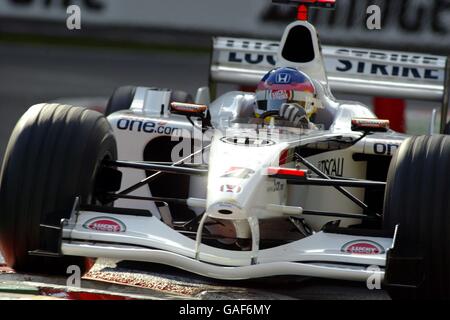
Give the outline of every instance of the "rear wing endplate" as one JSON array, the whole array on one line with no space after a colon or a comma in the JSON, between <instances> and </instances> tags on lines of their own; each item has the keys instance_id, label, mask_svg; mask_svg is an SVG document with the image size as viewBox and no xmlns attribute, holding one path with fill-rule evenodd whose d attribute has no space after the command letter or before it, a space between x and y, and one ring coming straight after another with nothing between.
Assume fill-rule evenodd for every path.
<instances>
[{"instance_id":1,"label":"rear wing endplate","mask_svg":"<svg viewBox=\"0 0 450 320\"><path fill-rule=\"evenodd\" d=\"M329 46L323 46L322 51L329 85L332 91L344 93L420 100L437 101L442 103L442 114L446 115L448 110L450 82L450 66L448 57L412 53ZM213 52L210 70L210 80L212 89L218 83L229 83L252 86L256 85L264 75L276 65L280 43L272 41L218 37L213 39ZM447 117L443 117L441 127L443 131Z\"/></svg>"}]
</instances>

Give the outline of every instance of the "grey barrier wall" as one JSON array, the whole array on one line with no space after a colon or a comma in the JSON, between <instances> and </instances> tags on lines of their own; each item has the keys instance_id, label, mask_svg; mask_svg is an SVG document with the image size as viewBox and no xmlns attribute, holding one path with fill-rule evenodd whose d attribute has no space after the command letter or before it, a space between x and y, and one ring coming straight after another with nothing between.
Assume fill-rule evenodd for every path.
<instances>
[{"instance_id":1,"label":"grey barrier wall","mask_svg":"<svg viewBox=\"0 0 450 320\"><path fill-rule=\"evenodd\" d=\"M89 31L104 30L100 36L111 37L107 31L114 27L125 31L117 33L117 37L129 38L126 31L132 32L137 29L142 33L158 30L170 32L184 31L189 34L197 34L205 36L216 35L227 35L274 39L279 38L283 30L284 25L295 18L295 8L275 6L268 0L45 0L1 0L0 5L0 20L9 22L1 24L0 32L13 31L19 27L22 31L27 30L26 26L27 20L36 23L50 23L54 27L45 29L48 34L62 32L67 18L66 9L68 5L75 4L80 6L82 15L82 33L89 34ZM450 0L338 0L336 11L312 11L311 20L318 28L323 42L327 44L357 46L399 50L409 50L450 54ZM381 8L381 30L368 30L366 26L367 15L366 11L368 6L375 4ZM41 30L30 27L29 32ZM21 24L14 23L17 19Z\"/></svg>"}]
</instances>

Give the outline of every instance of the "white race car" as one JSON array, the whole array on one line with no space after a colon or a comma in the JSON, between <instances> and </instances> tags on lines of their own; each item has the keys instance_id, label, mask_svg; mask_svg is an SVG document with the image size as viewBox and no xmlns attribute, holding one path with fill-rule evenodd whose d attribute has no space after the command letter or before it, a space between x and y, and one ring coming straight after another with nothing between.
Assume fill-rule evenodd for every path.
<instances>
[{"instance_id":1,"label":"white race car","mask_svg":"<svg viewBox=\"0 0 450 320\"><path fill-rule=\"evenodd\" d=\"M274 66L298 68L314 78L322 106L311 129L294 128L279 120L250 119L255 94L232 91L210 102L208 88L199 88L195 102L187 94L164 89L122 87L115 92L108 103L107 117L95 111L66 105L42 104L31 107L20 120L14 130L7 148L1 173L0 200L0 248L9 266L20 271L52 273L65 271L69 265L78 265L86 271L86 257L101 257L166 264L207 277L234 280L283 275L295 275L359 281L381 281L393 298L450 298L450 137L443 135L409 137L390 130L387 121L376 118L368 108L360 103L337 101L330 90L425 99L444 99L443 112L447 112L449 71L446 57L329 47L322 51L315 28L306 21L297 21L287 26L281 43L244 39L215 38L211 70L211 88L218 81L253 85ZM315 1L292 0L285 3L310 4ZM317 1L331 7L333 1Z\"/></svg>"}]
</instances>

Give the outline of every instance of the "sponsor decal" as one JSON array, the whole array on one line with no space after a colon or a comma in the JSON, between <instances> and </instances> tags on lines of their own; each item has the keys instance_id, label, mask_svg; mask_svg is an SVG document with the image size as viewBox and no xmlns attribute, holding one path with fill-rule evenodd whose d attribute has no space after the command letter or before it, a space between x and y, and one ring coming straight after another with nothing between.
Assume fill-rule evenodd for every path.
<instances>
[{"instance_id":1,"label":"sponsor decal","mask_svg":"<svg viewBox=\"0 0 450 320\"><path fill-rule=\"evenodd\" d=\"M275 90L271 92L271 99L274 100L291 100L293 95L292 91L290 90Z\"/></svg>"},{"instance_id":2,"label":"sponsor decal","mask_svg":"<svg viewBox=\"0 0 450 320\"><path fill-rule=\"evenodd\" d=\"M180 129L175 127L169 126L167 121L157 121L159 122L140 120L136 120L123 118L118 120L116 125L119 130L124 130L140 132L151 133L155 133L165 135L172 135L176 133Z\"/></svg>"},{"instance_id":3,"label":"sponsor decal","mask_svg":"<svg viewBox=\"0 0 450 320\"><path fill-rule=\"evenodd\" d=\"M378 155L382 155L391 156L400 146L399 144L387 143L375 143L373 146L373 150L374 154Z\"/></svg>"},{"instance_id":4,"label":"sponsor decal","mask_svg":"<svg viewBox=\"0 0 450 320\"><path fill-rule=\"evenodd\" d=\"M323 160L318 162L318 166L319 170L328 175L340 177L343 177L344 165L344 158L335 158L333 159L329 159Z\"/></svg>"},{"instance_id":5,"label":"sponsor decal","mask_svg":"<svg viewBox=\"0 0 450 320\"><path fill-rule=\"evenodd\" d=\"M359 61L360 62L340 59L336 61L339 63L334 67L334 71L343 73L356 74L363 74L377 76L381 76L411 79L438 80L442 79L440 70L425 68L407 67L395 65L381 64L376 63Z\"/></svg>"},{"instance_id":6,"label":"sponsor decal","mask_svg":"<svg viewBox=\"0 0 450 320\"><path fill-rule=\"evenodd\" d=\"M239 167L231 167L220 177L225 178L230 178L247 179L252 175L256 172L255 171L251 169Z\"/></svg>"},{"instance_id":7,"label":"sponsor decal","mask_svg":"<svg viewBox=\"0 0 450 320\"><path fill-rule=\"evenodd\" d=\"M259 64L274 66L276 65L276 56L272 54L253 54L238 52L230 52L228 56L228 62L232 63L243 64L243 63L251 65L261 65Z\"/></svg>"},{"instance_id":8,"label":"sponsor decal","mask_svg":"<svg viewBox=\"0 0 450 320\"><path fill-rule=\"evenodd\" d=\"M403 64L409 64L412 66L417 65L436 66L440 66L446 61L442 61L441 57L434 56L430 56L419 54L390 52L363 50L365 49L337 48L333 53L333 55L338 55L344 58L349 57L366 61L368 60L377 63L393 63L397 62Z\"/></svg>"},{"instance_id":9,"label":"sponsor decal","mask_svg":"<svg viewBox=\"0 0 450 320\"><path fill-rule=\"evenodd\" d=\"M345 244L341 249L342 252L353 254L366 255L372 255L383 254L385 251L383 247L379 244L373 241L365 240L355 240L357 241L352 241Z\"/></svg>"},{"instance_id":10,"label":"sponsor decal","mask_svg":"<svg viewBox=\"0 0 450 320\"><path fill-rule=\"evenodd\" d=\"M49 1L29 0L25 1L21 0L9 0L9 3L14 7L21 8L25 8L29 10L33 8L41 8L50 11L58 10L59 9L63 9L71 3L76 1ZM84 1L78 1L80 2L79 6L84 10L88 10L92 12L103 12L107 4L106 4L104 0L86 0Z\"/></svg>"},{"instance_id":11,"label":"sponsor decal","mask_svg":"<svg viewBox=\"0 0 450 320\"><path fill-rule=\"evenodd\" d=\"M345 48L324 47L324 58L327 72L334 74L362 75L398 79L409 79L424 80L432 82L442 82L445 77L445 58L431 55L414 54L395 52ZM263 66L269 69L276 65L278 47L280 43L273 43L267 44L262 42L252 41L243 42L231 39L227 39L227 48L235 48L239 50L258 50L262 53L227 52L228 56L226 59L228 63L254 65Z\"/></svg>"},{"instance_id":12,"label":"sponsor decal","mask_svg":"<svg viewBox=\"0 0 450 320\"><path fill-rule=\"evenodd\" d=\"M125 232L126 230L126 225L121 221L117 219L108 217L97 217L87 221L83 226L86 230L87 229L103 232L110 232L114 233Z\"/></svg>"},{"instance_id":13,"label":"sponsor decal","mask_svg":"<svg viewBox=\"0 0 450 320\"><path fill-rule=\"evenodd\" d=\"M267 189L267 192L274 192L283 191L285 185L279 180L273 179L272 183L271 184Z\"/></svg>"},{"instance_id":14,"label":"sponsor decal","mask_svg":"<svg viewBox=\"0 0 450 320\"><path fill-rule=\"evenodd\" d=\"M242 190L242 189L240 186L236 185L225 184L227 185L223 185L220 187L220 191L223 192L228 193L232 193L236 194L241 192Z\"/></svg>"},{"instance_id":15,"label":"sponsor decal","mask_svg":"<svg viewBox=\"0 0 450 320\"><path fill-rule=\"evenodd\" d=\"M273 140L248 137L225 137L220 139L222 142L230 144L246 146L251 147L260 147L271 146L275 144Z\"/></svg>"}]
</instances>

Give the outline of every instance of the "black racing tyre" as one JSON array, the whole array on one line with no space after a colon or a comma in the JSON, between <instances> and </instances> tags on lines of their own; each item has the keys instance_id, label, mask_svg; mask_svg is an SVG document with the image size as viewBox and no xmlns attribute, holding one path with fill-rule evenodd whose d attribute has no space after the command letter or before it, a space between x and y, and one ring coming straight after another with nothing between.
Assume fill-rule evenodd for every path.
<instances>
[{"instance_id":1,"label":"black racing tyre","mask_svg":"<svg viewBox=\"0 0 450 320\"><path fill-rule=\"evenodd\" d=\"M105 115L108 116L113 113L119 111L124 110L128 110L130 107L134 98L136 90L136 86L123 86L116 89L115 90L112 95L108 101L107 106L105 111Z\"/></svg>"},{"instance_id":2,"label":"black racing tyre","mask_svg":"<svg viewBox=\"0 0 450 320\"><path fill-rule=\"evenodd\" d=\"M136 86L124 86L116 89L108 101L105 113L106 117L115 112L123 110L127 110L131 107L136 91ZM171 101L186 103L193 103L193 99L191 95L186 92L177 90L172 90Z\"/></svg>"},{"instance_id":3,"label":"black racing tyre","mask_svg":"<svg viewBox=\"0 0 450 320\"><path fill-rule=\"evenodd\" d=\"M450 122L448 122L445 127L444 132L444 134L449 135L450 135Z\"/></svg>"},{"instance_id":4,"label":"black racing tyre","mask_svg":"<svg viewBox=\"0 0 450 320\"><path fill-rule=\"evenodd\" d=\"M450 299L450 145L450 137L442 135L434 136L420 136L407 139L401 146L391 162L387 182L384 207L384 227L393 231L398 224L394 248L388 251L385 280L386 288L393 299Z\"/></svg>"},{"instance_id":5,"label":"black racing tyre","mask_svg":"<svg viewBox=\"0 0 450 320\"><path fill-rule=\"evenodd\" d=\"M4 157L0 180L0 248L8 265L17 271L53 274L64 274L68 265L78 265L83 273L87 267L86 258L78 257L47 257L31 255L28 252L37 250L53 252L58 252L59 233L42 227L42 225L59 226L62 218L69 218L76 196L80 197L80 204L96 204L96 180L102 159L116 160L117 156L116 142L109 123L102 114L88 109L55 104L43 104L33 106L21 117L12 134Z\"/></svg>"},{"instance_id":6,"label":"black racing tyre","mask_svg":"<svg viewBox=\"0 0 450 320\"><path fill-rule=\"evenodd\" d=\"M171 96L171 102L174 101L172 102L190 103L194 103L194 100L190 94L184 91L178 90L173 90Z\"/></svg>"}]
</instances>

